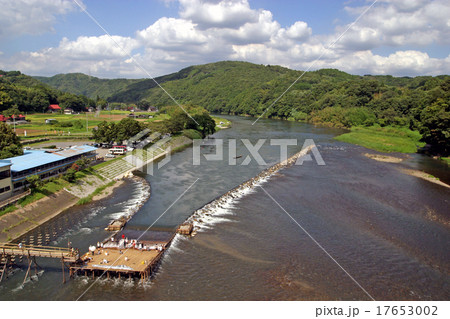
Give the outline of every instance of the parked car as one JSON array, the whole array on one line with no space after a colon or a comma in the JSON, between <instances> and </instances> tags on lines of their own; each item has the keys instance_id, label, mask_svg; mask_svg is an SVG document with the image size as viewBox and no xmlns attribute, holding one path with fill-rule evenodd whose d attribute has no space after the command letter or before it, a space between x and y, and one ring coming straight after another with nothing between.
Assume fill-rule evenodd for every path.
<instances>
[{"instance_id":1,"label":"parked car","mask_svg":"<svg viewBox=\"0 0 450 319\"><path fill-rule=\"evenodd\" d=\"M113 154L109 154L109 153L104 156L107 158L114 158L117 157Z\"/></svg>"}]
</instances>

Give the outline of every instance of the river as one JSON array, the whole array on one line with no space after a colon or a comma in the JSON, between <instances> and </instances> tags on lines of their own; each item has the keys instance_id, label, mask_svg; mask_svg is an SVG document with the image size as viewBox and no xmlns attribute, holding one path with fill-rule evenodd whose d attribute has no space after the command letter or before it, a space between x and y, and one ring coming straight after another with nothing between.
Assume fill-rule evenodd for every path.
<instances>
[{"instance_id":1,"label":"river","mask_svg":"<svg viewBox=\"0 0 450 319\"><path fill-rule=\"evenodd\" d=\"M22 284L26 269L24 265L0 284L0 300L78 300L143 300L371 300L448 300L450 296L450 262L448 251L450 240L449 189L400 172L399 167L424 170L449 183L450 171L446 165L421 155L410 155L408 159L398 164L378 162L363 155L368 149L332 140L341 130L285 121L261 119L253 126L253 118L227 117L233 123L231 128L219 131L201 147L201 154L214 154L216 140L223 139L224 160L208 161L201 155L201 165L193 165L193 147L171 155L170 161L160 168L154 168L152 174L139 173L151 183L151 198L139 209L123 231L128 234L140 233L152 225L148 232L172 230L203 205L256 175L266 167L253 160L247 165L242 165L249 152L241 139L248 139L254 146L259 139L267 139L258 152L269 166L280 161L280 147L269 143L269 139L290 139L299 141L297 146L288 146L288 156L298 152L307 138L314 141L326 165L317 165L315 159L284 169L227 207L204 219L198 234L192 238L177 236L162 260L157 273L151 281L143 284L136 281L103 278L96 280L80 276L63 284L60 262L41 259L37 261L43 269L34 280ZM109 236L103 229L109 221L134 208L145 199L146 190L138 181L128 180L111 197L83 206L75 207L24 237L24 243L48 231L51 235L50 245L67 246L68 239L82 251L87 251L88 246ZM229 150L230 140L236 140L238 158L235 165L230 165Z\"/></svg>"}]
</instances>

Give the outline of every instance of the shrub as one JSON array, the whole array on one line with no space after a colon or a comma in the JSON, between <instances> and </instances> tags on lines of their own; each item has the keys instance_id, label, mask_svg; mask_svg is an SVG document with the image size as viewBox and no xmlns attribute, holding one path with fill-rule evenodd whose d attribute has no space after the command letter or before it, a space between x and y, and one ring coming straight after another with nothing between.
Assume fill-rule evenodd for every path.
<instances>
[{"instance_id":1,"label":"shrub","mask_svg":"<svg viewBox=\"0 0 450 319\"><path fill-rule=\"evenodd\" d=\"M76 170L72 168L71 168L67 170L63 177L64 179L65 180L69 182L74 182L76 178Z\"/></svg>"}]
</instances>

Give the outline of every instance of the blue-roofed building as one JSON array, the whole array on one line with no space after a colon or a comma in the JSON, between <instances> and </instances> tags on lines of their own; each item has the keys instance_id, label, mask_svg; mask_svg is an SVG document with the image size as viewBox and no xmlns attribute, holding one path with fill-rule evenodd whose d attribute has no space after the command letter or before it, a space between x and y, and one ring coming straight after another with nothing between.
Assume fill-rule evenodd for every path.
<instances>
[{"instance_id":1,"label":"blue-roofed building","mask_svg":"<svg viewBox=\"0 0 450 319\"><path fill-rule=\"evenodd\" d=\"M6 159L6 160L10 162L10 172L13 191L18 191L24 188L27 183L26 178L31 175L36 175L40 176L42 180L64 173L69 168L79 159L83 157L91 159L95 159L97 148L87 145L75 146L65 149L59 150L25 150L23 155Z\"/></svg>"},{"instance_id":2,"label":"blue-roofed building","mask_svg":"<svg viewBox=\"0 0 450 319\"><path fill-rule=\"evenodd\" d=\"M11 161L7 160L0 160L0 201L1 201L10 197L12 193L12 188L11 173L10 168L12 164Z\"/></svg>"}]
</instances>

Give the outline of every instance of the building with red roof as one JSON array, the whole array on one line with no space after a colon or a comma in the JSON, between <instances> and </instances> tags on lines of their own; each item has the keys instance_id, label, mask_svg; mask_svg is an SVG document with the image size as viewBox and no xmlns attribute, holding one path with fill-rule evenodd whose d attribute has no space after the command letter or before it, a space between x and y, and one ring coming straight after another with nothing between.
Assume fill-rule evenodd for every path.
<instances>
[{"instance_id":1,"label":"building with red roof","mask_svg":"<svg viewBox=\"0 0 450 319\"><path fill-rule=\"evenodd\" d=\"M58 104L50 104L48 110L49 111L53 113L58 112L62 109L61 108Z\"/></svg>"}]
</instances>

